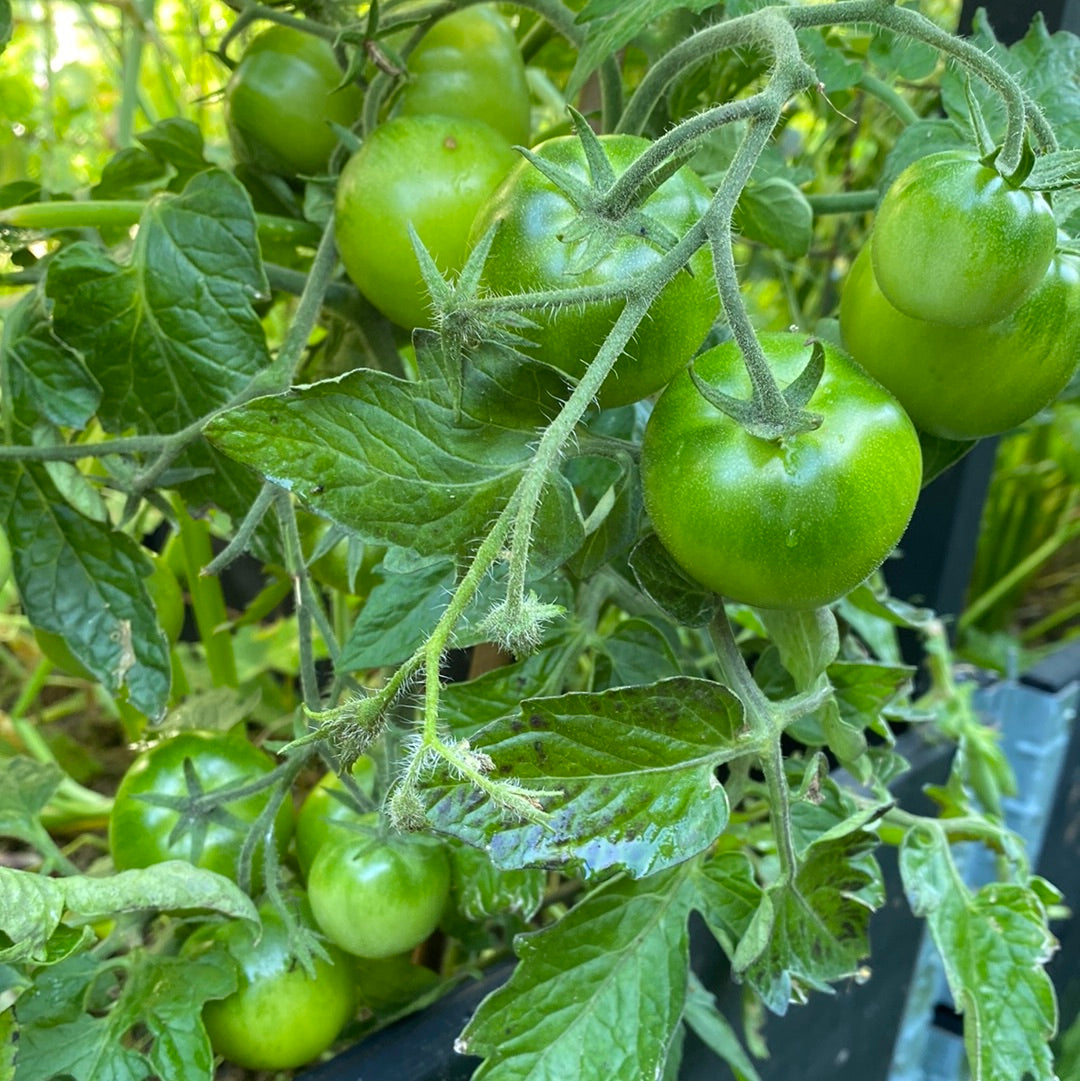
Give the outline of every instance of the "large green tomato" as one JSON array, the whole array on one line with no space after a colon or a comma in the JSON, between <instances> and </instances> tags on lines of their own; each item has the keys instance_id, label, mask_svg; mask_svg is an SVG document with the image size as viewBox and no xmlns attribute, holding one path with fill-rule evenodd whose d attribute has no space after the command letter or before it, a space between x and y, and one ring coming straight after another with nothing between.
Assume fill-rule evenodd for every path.
<instances>
[{"instance_id":1,"label":"large green tomato","mask_svg":"<svg viewBox=\"0 0 1080 1081\"><path fill-rule=\"evenodd\" d=\"M824 418L816 430L774 441L757 438L709 403L698 391L688 372L678 374L658 400L644 431L641 466L644 501L657 535L677 563L697 582L729 599L769 609L808 609L832 603L864 580L896 546L910 518L921 486L921 453L916 429L897 402L836 348L825 345L825 372L806 409ZM736 343L727 342L696 359L695 370L704 381L733 396L748 398L752 388ZM780 385L787 385L803 370L812 350L801 333L762 334L761 343Z\"/></svg>"},{"instance_id":2,"label":"large green tomato","mask_svg":"<svg viewBox=\"0 0 1080 1081\"><path fill-rule=\"evenodd\" d=\"M346 788L337 773L329 770L309 791L297 813L294 840L297 862L305 878L320 848L330 840L354 836L356 828L370 824L370 813L359 810L353 803ZM352 775L361 791L369 797L373 795L377 774L375 763L369 756L362 755L353 766Z\"/></svg>"},{"instance_id":3,"label":"large green tomato","mask_svg":"<svg viewBox=\"0 0 1080 1081\"><path fill-rule=\"evenodd\" d=\"M968 326L999 321L1016 308L1043 279L1056 245L1056 226L1052 211L1041 194L1010 186L996 170L984 164L971 152L950 150L929 155L908 166L888 189L878 208L869 245L879 288L894 307L910 317L955 326Z\"/></svg>"},{"instance_id":4,"label":"large green tomato","mask_svg":"<svg viewBox=\"0 0 1080 1081\"><path fill-rule=\"evenodd\" d=\"M206 1002L202 1018L215 1053L248 1070L285 1070L304 1065L330 1047L357 1007L352 959L332 945L325 946L329 957L314 959L314 978L299 964L291 947L288 929L278 912L267 902L260 906L261 932L246 922L237 920L199 930L184 944L184 956L198 957L216 945L224 948L239 967L239 987L227 998ZM306 901L300 909L301 921L314 928Z\"/></svg>"},{"instance_id":5,"label":"large green tomato","mask_svg":"<svg viewBox=\"0 0 1080 1081\"><path fill-rule=\"evenodd\" d=\"M237 160L284 176L315 175L324 172L338 140L330 122L350 128L361 112L363 95L355 84L338 89L344 77L330 44L322 38L291 27L275 24L251 40L230 79L225 94L227 126Z\"/></svg>"},{"instance_id":6,"label":"large green tomato","mask_svg":"<svg viewBox=\"0 0 1080 1081\"><path fill-rule=\"evenodd\" d=\"M393 833L379 827L376 815L370 815L370 832L327 842L317 852L308 875L308 893L316 921L328 938L346 951L366 958L386 958L415 948L436 929L450 890L450 863L442 843L424 835Z\"/></svg>"},{"instance_id":7,"label":"large green tomato","mask_svg":"<svg viewBox=\"0 0 1080 1081\"><path fill-rule=\"evenodd\" d=\"M367 298L390 319L407 329L431 324L429 299L409 235L410 222L442 272L460 270L466 258L470 225L477 211L518 159L507 141L495 129L479 121L426 115L394 118L375 129L342 170L336 193L335 238L346 272Z\"/></svg>"},{"instance_id":8,"label":"large green tomato","mask_svg":"<svg viewBox=\"0 0 1080 1081\"><path fill-rule=\"evenodd\" d=\"M666 180L642 205L641 229L618 236L602 259L581 263L587 240L564 240L568 230L580 225L581 214L571 201L534 165L522 160L492 197L473 223L474 241L494 223L499 225L484 270L484 282L493 293L503 295L624 282L648 270L663 257L662 243L647 231L654 222L656 234L680 236L698 221L710 203L710 191L695 173L685 167ZM628 404L659 390L690 360L710 329L719 309L710 255L703 247L660 293L601 389L598 402L605 407ZM622 299L608 302L564 307L556 312L529 311L525 314L540 327L521 332L534 343L533 356L576 380L584 373L624 306ZM589 179L584 150L577 136L552 138L533 149L541 159L566 168L583 181ZM599 137L616 174L620 176L648 145L647 140L629 134Z\"/></svg>"},{"instance_id":9,"label":"large green tomato","mask_svg":"<svg viewBox=\"0 0 1080 1081\"><path fill-rule=\"evenodd\" d=\"M1009 430L1038 412L1061 392L1080 363L1080 257L1057 254L1036 290L1010 315L997 323L955 328L909 318L888 303L876 282L865 247L853 263L843 290L839 321L845 346L864 369L895 395L919 428L936 436L957 440L975 439Z\"/></svg>"},{"instance_id":10,"label":"large green tomato","mask_svg":"<svg viewBox=\"0 0 1080 1081\"><path fill-rule=\"evenodd\" d=\"M408 79L399 98L400 116L437 114L482 121L497 129L511 144L528 144L530 132L530 95L523 61L513 30L494 8L480 4L451 13L435 23L421 39L407 60Z\"/></svg>"},{"instance_id":11,"label":"large green tomato","mask_svg":"<svg viewBox=\"0 0 1080 1081\"><path fill-rule=\"evenodd\" d=\"M145 867L169 859L183 859L236 880L240 856L250 828L271 799L269 787L231 803L177 835L180 813L164 803L192 794L192 779L197 792L208 792L256 779L274 769L273 759L237 732L227 734L187 730L152 746L134 761L119 784L109 822L109 846L117 870ZM253 862L253 880L260 883L265 841L271 838L283 857L293 832L292 801L284 799L267 834L256 847Z\"/></svg>"}]
</instances>

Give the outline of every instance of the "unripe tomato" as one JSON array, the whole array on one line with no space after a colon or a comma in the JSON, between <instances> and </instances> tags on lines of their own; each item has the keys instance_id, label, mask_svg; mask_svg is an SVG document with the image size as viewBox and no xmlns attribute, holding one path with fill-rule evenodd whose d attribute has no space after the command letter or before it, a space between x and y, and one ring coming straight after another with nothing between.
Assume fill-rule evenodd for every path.
<instances>
[{"instance_id":1,"label":"unripe tomato","mask_svg":"<svg viewBox=\"0 0 1080 1081\"><path fill-rule=\"evenodd\" d=\"M1080 364L1080 258L1062 254L1055 256L1037 289L1010 315L996 323L967 327L953 327L912 319L891 306L876 282L865 247L852 265L841 298L840 325L844 343L857 362L896 396L920 430L946 439L969 440L1004 432L1023 422L1057 397Z\"/></svg>"},{"instance_id":2,"label":"unripe tomato","mask_svg":"<svg viewBox=\"0 0 1080 1081\"><path fill-rule=\"evenodd\" d=\"M898 402L839 350L825 345L825 372L806 409L823 417L818 429L772 441L755 437L700 395L688 371L680 373L660 396L647 423L642 449L641 470L644 501L657 535L677 563L697 582L731 600L770 609L810 609L834 602L864 580L896 546L910 518L921 487L921 453L917 432ZM738 346L729 341L695 359L695 371L705 381L732 397L749 398L751 386ZM812 350L803 335L792 333L761 334L761 344L780 385L789 384L803 370Z\"/></svg>"},{"instance_id":3,"label":"unripe tomato","mask_svg":"<svg viewBox=\"0 0 1080 1081\"><path fill-rule=\"evenodd\" d=\"M162 802L191 795L185 763L189 764L199 791L207 792L248 781L270 772L274 767L273 758L247 741L243 734L185 731L152 746L136 759L125 774L116 793L108 833L113 862L118 870L146 867L169 859L184 859L198 866L237 879L239 860L249 829L269 802L271 790L267 788L224 805L225 814L214 814L179 833L180 813ZM260 882L264 842L271 837L283 857L293 832L293 809L288 797L280 804L271 828L256 847L253 863L253 880Z\"/></svg>"},{"instance_id":4,"label":"unripe tomato","mask_svg":"<svg viewBox=\"0 0 1080 1081\"><path fill-rule=\"evenodd\" d=\"M430 325L429 299L409 235L410 222L443 273L459 271L466 258L470 225L478 209L518 159L507 142L495 129L479 121L428 115L395 118L376 128L342 170L336 193L335 238L347 274L364 294L384 315L405 328Z\"/></svg>"},{"instance_id":5,"label":"unripe tomato","mask_svg":"<svg viewBox=\"0 0 1080 1081\"><path fill-rule=\"evenodd\" d=\"M240 968L238 990L224 999L207 1001L203 1009L202 1018L214 1051L237 1065L250 1070L285 1070L304 1065L330 1047L357 1007L352 959L332 945L325 946L329 958L314 958L314 978L298 963L290 944L288 928L277 911L268 902L258 907L262 931L239 919L200 929L184 945L183 955L198 958L216 945L224 948ZM313 928L309 907L305 901L299 910L302 922Z\"/></svg>"},{"instance_id":6,"label":"unripe tomato","mask_svg":"<svg viewBox=\"0 0 1080 1081\"><path fill-rule=\"evenodd\" d=\"M869 243L875 276L882 293L896 309L913 318L955 326L969 326L999 321L1018 307L1043 279L1056 245L1056 226L1052 211L1042 194L1010 186L996 170L982 163L972 152L949 150L923 157L906 168L889 188L878 209Z\"/></svg>"},{"instance_id":7,"label":"unripe tomato","mask_svg":"<svg viewBox=\"0 0 1080 1081\"><path fill-rule=\"evenodd\" d=\"M399 116L438 114L485 122L500 132L511 144L528 144L530 132L530 96L523 60L513 31L496 9L480 3L442 17L425 33L407 60L408 80L399 98Z\"/></svg>"},{"instance_id":8,"label":"unripe tomato","mask_svg":"<svg viewBox=\"0 0 1080 1081\"><path fill-rule=\"evenodd\" d=\"M563 239L582 219L572 201L529 161L521 161L479 213L473 227L474 242L494 223L499 225L484 270L484 282L494 294L503 295L624 282L656 264L664 255L660 241L646 233L652 221L658 231L679 237L698 221L710 203L710 191L696 174L684 166L657 188L641 206L645 231L620 235L598 261L582 266L587 241ZM600 406L609 407L632 403L662 388L698 349L717 316L718 304L710 252L702 247L659 294L599 392ZM535 345L526 352L577 381L593 358L625 305L622 299L525 313L539 326L520 332ZM540 158L570 170L583 181L589 179L584 151L576 135L549 139L533 149ZM648 145L647 140L630 134L599 137L616 175L622 174Z\"/></svg>"},{"instance_id":9,"label":"unripe tomato","mask_svg":"<svg viewBox=\"0 0 1080 1081\"><path fill-rule=\"evenodd\" d=\"M338 89L344 77L328 41L295 28L275 24L251 40L230 79L225 94L227 127L237 160L288 177L323 173L338 139L329 122L349 128L361 113L363 94L355 84Z\"/></svg>"},{"instance_id":10,"label":"unripe tomato","mask_svg":"<svg viewBox=\"0 0 1080 1081\"><path fill-rule=\"evenodd\" d=\"M294 839L297 860L302 874L306 877L320 848L330 840L346 838L354 834L353 828L370 823L370 814L357 810L349 800L347 791L339 776L330 770L310 790L297 814ZM375 762L365 754L359 758L352 769L352 776L362 792L369 796L373 794L376 777Z\"/></svg>"},{"instance_id":11,"label":"unripe tomato","mask_svg":"<svg viewBox=\"0 0 1080 1081\"><path fill-rule=\"evenodd\" d=\"M366 958L386 958L415 948L436 929L450 890L450 863L443 843L424 835L391 833L379 828L376 814L370 816L370 832L328 842L317 852L308 877L308 893L316 922L329 939L348 952Z\"/></svg>"}]
</instances>

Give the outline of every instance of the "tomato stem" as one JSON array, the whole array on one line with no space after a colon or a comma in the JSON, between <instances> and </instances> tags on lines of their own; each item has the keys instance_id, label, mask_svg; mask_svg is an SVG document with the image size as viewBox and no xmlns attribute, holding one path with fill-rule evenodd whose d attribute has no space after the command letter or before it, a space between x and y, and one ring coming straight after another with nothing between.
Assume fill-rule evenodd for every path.
<instances>
[{"instance_id":1,"label":"tomato stem","mask_svg":"<svg viewBox=\"0 0 1080 1081\"><path fill-rule=\"evenodd\" d=\"M59 200L14 205L0 210L0 226L31 230L45 230L87 228L130 228L137 225L148 204L146 200ZM317 227L306 221L274 215L255 214L261 242L273 241L311 247L318 243L321 233Z\"/></svg>"}]
</instances>

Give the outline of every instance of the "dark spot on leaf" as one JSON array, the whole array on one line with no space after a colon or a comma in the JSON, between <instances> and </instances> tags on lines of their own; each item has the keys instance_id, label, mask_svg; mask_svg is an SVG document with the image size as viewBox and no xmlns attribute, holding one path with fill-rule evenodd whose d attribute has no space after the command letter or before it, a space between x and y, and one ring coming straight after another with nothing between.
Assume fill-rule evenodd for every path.
<instances>
[{"instance_id":1,"label":"dark spot on leaf","mask_svg":"<svg viewBox=\"0 0 1080 1081\"><path fill-rule=\"evenodd\" d=\"M521 733L525 728L525 723L518 718L514 718L509 722L509 726L512 733L517 734Z\"/></svg>"},{"instance_id":2,"label":"dark spot on leaf","mask_svg":"<svg viewBox=\"0 0 1080 1081\"><path fill-rule=\"evenodd\" d=\"M446 136L443 142L444 148L448 150L456 150L458 145L456 138L453 136Z\"/></svg>"},{"instance_id":3,"label":"dark spot on leaf","mask_svg":"<svg viewBox=\"0 0 1080 1081\"><path fill-rule=\"evenodd\" d=\"M545 722L542 716L538 714L531 714L528 719L529 726L533 729L543 729L547 727Z\"/></svg>"}]
</instances>

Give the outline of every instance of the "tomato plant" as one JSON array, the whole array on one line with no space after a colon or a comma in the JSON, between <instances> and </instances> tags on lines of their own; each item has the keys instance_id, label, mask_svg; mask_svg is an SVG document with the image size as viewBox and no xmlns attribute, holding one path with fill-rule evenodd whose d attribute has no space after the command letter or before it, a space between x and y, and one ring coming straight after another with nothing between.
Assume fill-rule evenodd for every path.
<instances>
[{"instance_id":1,"label":"tomato plant","mask_svg":"<svg viewBox=\"0 0 1080 1081\"><path fill-rule=\"evenodd\" d=\"M442 271L459 271L465 259L470 226L478 209L517 159L504 137L483 122L429 115L394 118L377 128L347 163L337 183L335 233L342 261L351 279L378 309L404 328L430 324L429 301L409 235L410 223Z\"/></svg>"},{"instance_id":2,"label":"tomato plant","mask_svg":"<svg viewBox=\"0 0 1080 1081\"><path fill-rule=\"evenodd\" d=\"M273 758L251 744L241 733L222 734L202 731L186 731L155 744L136 758L119 785L109 823L109 848L117 870L145 867L169 859L185 859L194 864L236 879L239 861L250 828L270 801L270 789L266 788L227 803L221 810L206 808L198 815L185 815L181 810L186 799L248 782L272 772ZM253 861L253 880L260 881L265 841L271 838L283 857L293 831L292 803L283 800L265 837L256 845Z\"/></svg>"},{"instance_id":3,"label":"tomato plant","mask_svg":"<svg viewBox=\"0 0 1080 1081\"><path fill-rule=\"evenodd\" d=\"M975 439L1004 432L1027 420L1059 395L1080 363L1080 258L1063 254L1056 255L1039 285L1015 311L999 322L967 327L954 327L912 319L892 307L877 285L865 247L854 261L845 283L839 315L844 344L861 366L895 395L918 427L930 434L954 440Z\"/></svg>"},{"instance_id":4,"label":"tomato plant","mask_svg":"<svg viewBox=\"0 0 1080 1081\"><path fill-rule=\"evenodd\" d=\"M648 196L634 225L598 253L592 246L586 217L572 199L531 163L522 160L481 210L473 227L474 240L495 223L498 227L484 270L484 282L494 293L502 295L626 281L657 263L666 249L662 238L683 232L699 218L710 201L707 187L689 168L681 168ZM704 248L663 288L604 384L598 399L605 408L637 401L663 387L700 346L718 312L709 254ZM528 351L538 359L577 380L595 354L624 306L622 300L564 307L553 312L527 313L538 326L523 332L533 345ZM583 183L589 176L581 140L568 135L547 141L533 149L542 160L568 169ZM600 141L616 175L621 175L649 144L636 136L602 136Z\"/></svg>"},{"instance_id":5,"label":"tomato plant","mask_svg":"<svg viewBox=\"0 0 1080 1081\"><path fill-rule=\"evenodd\" d=\"M306 877L319 850L330 840L355 835L354 828L370 822L368 814L353 805L349 794L337 773L329 770L313 787L306 796L297 814L294 835L296 856L302 874ZM376 777L375 763L369 756L361 756L353 766L352 775L361 791L370 797L373 793Z\"/></svg>"},{"instance_id":6,"label":"tomato plant","mask_svg":"<svg viewBox=\"0 0 1080 1081\"><path fill-rule=\"evenodd\" d=\"M910 317L953 326L967 326L995 322L1009 314L1030 294L1046 273L1056 242L1056 225L1050 206L1041 194L1010 185L1002 175L968 151L943 151L916 160L898 176L883 198L876 215L870 245L874 273L881 290L893 306Z\"/></svg>"},{"instance_id":7,"label":"tomato plant","mask_svg":"<svg viewBox=\"0 0 1080 1081\"><path fill-rule=\"evenodd\" d=\"M332 840L317 851L308 876L308 891L315 919L324 933L341 948L363 958L385 958L414 948L435 930L450 892L450 867L443 845L427 836L392 833L379 829L377 816L370 815L368 834Z\"/></svg>"},{"instance_id":8,"label":"tomato plant","mask_svg":"<svg viewBox=\"0 0 1080 1081\"><path fill-rule=\"evenodd\" d=\"M32 1078L215 1076L209 1029L234 1081L319 1053L350 1008L340 949L362 1002L343 1038L358 1039L517 956L511 976L474 1009L462 1034L424 1038L425 1069L455 1049L483 1059L482 1077L677 1077L694 1031L746 1078L762 1045L794 1047L766 1016L879 969L869 928L906 896L927 924L963 1019L972 1078L1050 1080L1055 1009L1049 919L1062 902L1005 825L1006 747L956 682L947 627L972 627L925 611L942 584L904 528L921 486L971 444L918 431L887 382L925 426L955 437L1010 422L990 407L996 386L1026 412L1054 392L1075 342L1078 106L1074 39L1038 27L1014 50L980 24L966 42L943 30L944 0L696 3L422 0L361 4L147 4L100 23L89 0L57 49L54 20L7 16L0 0L0 180L0 482L0 526L12 547L12 585L0 591L0 831L13 841L0 855L0 1061ZM1072 530L1076 498L1048 499L1041 466L1003 544L1024 561L994 562L967 614L992 605ZM193 633L170 649L153 617L138 537L170 530ZM690 944L712 934L754 1026L749 1046L694 978ZM837 327L838 283L861 248L864 286L891 278L936 306L925 338L849 282ZM934 801L908 805L923 736L956 750ZM29 639L35 629L60 630L97 683L59 678ZM226 45L252 37L268 20L290 26L255 38L228 89L196 26ZM839 1037L816 1058L878 1064L893 1035L877 1025L863 1049ZM957 854L980 842L998 859L987 887L966 883ZM1041 645L1068 620L1071 602L1021 632ZM979 145L917 164L882 201L881 192L921 150ZM324 764L361 762L350 802ZM1076 440L1052 438L1055 484ZM309 980L323 938L335 963ZM296 912L295 880L306 882L312 913ZM838 329L875 378L832 342ZM1035 506L1047 532L1020 538ZM949 363L970 390L950 398ZM881 872L882 844L902 881Z\"/></svg>"},{"instance_id":9,"label":"tomato plant","mask_svg":"<svg viewBox=\"0 0 1080 1081\"><path fill-rule=\"evenodd\" d=\"M339 138L330 123L351 127L361 112L362 92L356 85L341 86L343 75L329 42L313 34L284 25L274 25L258 34L247 46L227 85L225 97L227 122L231 141L237 160L289 177L323 173Z\"/></svg>"},{"instance_id":10,"label":"tomato plant","mask_svg":"<svg viewBox=\"0 0 1080 1081\"><path fill-rule=\"evenodd\" d=\"M704 399L687 372L677 376L659 398L647 425L642 447L642 481L645 503L659 538L684 570L708 588L728 598L764 608L797 609L827 605L852 589L877 568L898 542L911 516L921 486L921 454L915 428L895 400L833 347L825 345L825 372L807 408L823 418L817 429L772 442L752 435ZM746 397L750 387L737 346L730 341L700 356L693 367L702 380L733 396ZM762 345L780 380L793 381L809 358L810 348L800 334L763 334Z\"/></svg>"},{"instance_id":11,"label":"tomato plant","mask_svg":"<svg viewBox=\"0 0 1080 1081\"><path fill-rule=\"evenodd\" d=\"M523 60L512 29L495 8L481 3L444 16L428 30L408 57L408 78L398 100L398 111L402 116L436 114L484 122L497 129L509 143L528 145L530 130L530 97Z\"/></svg>"},{"instance_id":12,"label":"tomato plant","mask_svg":"<svg viewBox=\"0 0 1080 1081\"><path fill-rule=\"evenodd\" d=\"M352 960L332 945L325 945L326 957L313 957L314 974L310 974L299 964L285 919L268 902L259 906L260 929L238 919L198 929L185 943L184 955L195 959L214 947L224 950L239 969L239 987L226 998L207 1002L201 1014L214 1051L237 1065L254 1070L286 1070L305 1064L330 1047L357 1007ZM308 903L299 901L301 924L313 929Z\"/></svg>"}]
</instances>

